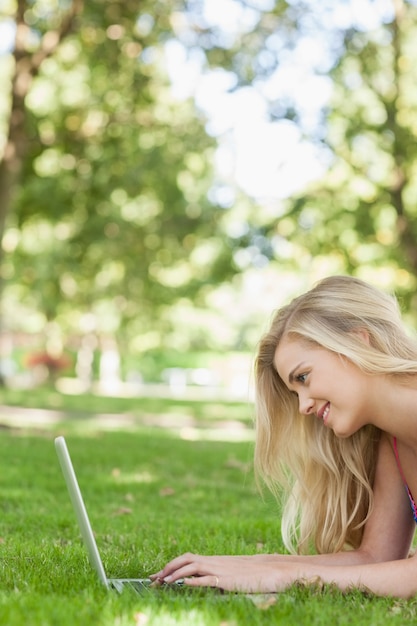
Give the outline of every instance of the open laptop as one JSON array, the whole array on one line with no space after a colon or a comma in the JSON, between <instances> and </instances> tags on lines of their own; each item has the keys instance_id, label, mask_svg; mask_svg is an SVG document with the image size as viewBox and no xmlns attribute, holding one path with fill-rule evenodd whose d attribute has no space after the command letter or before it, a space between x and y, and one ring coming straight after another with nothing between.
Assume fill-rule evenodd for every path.
<instances>
[{"instance_id":1,"label":"open laptop","mask_svg":"<svg viewBox=\"0 0 417 626\"><path fill-rule=\"evenodd\" d=\"M108 588L112 588L120 592L126 587L132 588L137 592L142 592L148 589L152 582L150 579L134 579L126 578L116 579L107 577L97 546L90 522L67 446L64 437L60 436L55 439L55 447L74 509L84 543L88 553L90 563L95 570L101 582ZM177 587L182 585L184 581L180 580L175 583L167 586L172 587Z\"/></svg>"}]
</instances>

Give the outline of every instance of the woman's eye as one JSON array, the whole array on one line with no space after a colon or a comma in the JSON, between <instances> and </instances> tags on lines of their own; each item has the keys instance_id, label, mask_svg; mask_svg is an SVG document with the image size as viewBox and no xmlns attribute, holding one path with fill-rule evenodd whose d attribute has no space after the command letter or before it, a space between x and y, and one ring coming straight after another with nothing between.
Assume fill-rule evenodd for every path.
<instances>
[{"instance_id":1,"label":"woman's eye","mask_svg":"<svg viewBox=\"0 0 417 626\"><path fill-rule=\"evenodd\" d=\"M305 384L308 374L306 373L301 373L303 374L299 374L296 378L297 381L303 384L304 382Z\"/></svg>"}]
</instances>

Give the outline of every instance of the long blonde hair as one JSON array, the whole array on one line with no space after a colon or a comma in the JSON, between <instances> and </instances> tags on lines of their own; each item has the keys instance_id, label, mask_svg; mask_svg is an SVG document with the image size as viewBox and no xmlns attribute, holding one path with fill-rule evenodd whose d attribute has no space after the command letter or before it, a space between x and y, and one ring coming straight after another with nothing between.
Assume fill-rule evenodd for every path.
<instances>
[{"instance_id":1,"label":"long blonde hair","mask_svg":"<svg viewBox=\"0 0 417 626\"><path fill-rule=\"evenodd\" d=\"M287 388L274 367L274 358L277 347L282 338L289 335L345 356L368 374L382 373L403 376L417 373L417 344L405 330L396 299L356 278L345 276L335 276L324 279L313 288L276 312L269 330L260 342L255 363L256 409L256 431L255 466L257 474L283 502L282 536L287 549L292 552L308 552L313 548L320 553L336 552L347 546L358 548L362 537L364 525L372 508L373 498L372 490L380 433L373 425L366 426L346 439L336 437L331 429L324 427L323 422L300 415L297 398ZM369 334L369 345L359 336L364 330Z\"/></svg>"}]
</instances>

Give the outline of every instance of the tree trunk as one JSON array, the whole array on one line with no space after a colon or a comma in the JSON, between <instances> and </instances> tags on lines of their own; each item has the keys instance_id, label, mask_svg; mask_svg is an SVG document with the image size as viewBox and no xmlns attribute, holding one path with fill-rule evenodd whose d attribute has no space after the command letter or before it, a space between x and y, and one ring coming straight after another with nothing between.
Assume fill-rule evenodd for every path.
<instances>
[{"instance_id":1,"label":"tree trunk","mask_svg":"<svg viewBox=\"0 0 417 626\"><path fill-rule=\"evenodd\" d=\"M76 17L83 10L84 0L73 0L70 8L61 21L60 27L55 30L50 30L43 35L38 49L32 53L29 43L30 35L30 27L26 24L24 16L31 4L26 0L18 0L15 18L16 26L16 33L13 53L14 69L12 81L8 132L3 156L0 161L0 303L3 290L3 281L2 264L4 253L2 242L8 217L11 212L15 193L19 183L23 163L28 150L30 139L27 133L25 100L34 78L38 73L43 61L54 53L62 39L74 30ZM4 380L0 372L0 386L4 385ZM2 326L2 316L0 307L0 331Z\"/></svg>"},{"instance_id":2,"label":"tree trunk","mask_svg":"<svg viewBox=\"0 0 417 626\"><path fill-rule=\"evenodd\" d=\"M43 35L39 48L34 52L29 50L30 28L26 23L24 17L31 3L26 0L18 0L15 19L16 23L16 34L13 54L14 64L8 134L3 157L0 163L0 243L3 237L7 219L12 207L15 190L19 182L23 162L27 152L30 139L27 134L25 100L34 78L38 73L43 61L54 53L60 43L68 34L74 30L76 18L83 9L84 0L73 0L70 8L63 18L58 29L48 31ZM3 250L0 245L0 267L2 259Z\"/></svg>"}]
</instances>

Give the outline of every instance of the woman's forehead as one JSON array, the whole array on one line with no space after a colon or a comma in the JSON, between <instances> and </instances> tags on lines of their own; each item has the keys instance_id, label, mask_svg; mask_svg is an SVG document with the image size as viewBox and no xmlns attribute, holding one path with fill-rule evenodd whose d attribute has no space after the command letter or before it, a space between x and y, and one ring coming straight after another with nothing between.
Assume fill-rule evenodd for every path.
<instances>
[{"instance_id":1,"label":"woman's forehead","mask_svg":"<svg viewBox=\"0 0 417 626\"><path fill-rule=\"evenodd\" d=\"M282 371L290 367L292 361L299 355L305 353L306 347L305 343L298 337L292 337L287 335L279 342L276 348L274 356L274 365L278 373L282 378Z\"/></svg>"},{"instance_id":2,"label":"woman's forehead","mask_svg":"<svg viewBox=\"0 0 417 626\"><path fill-rule=\"evenodd\" d=\"M288 371L290 371L294 366L294 361L305 361L307 357L312 356L312 353L323 352L324 348L297 335L286 335L278 344L275 351L274 360L274 366L281 378L286 379Z\"/></svg>"}]
</instances>

